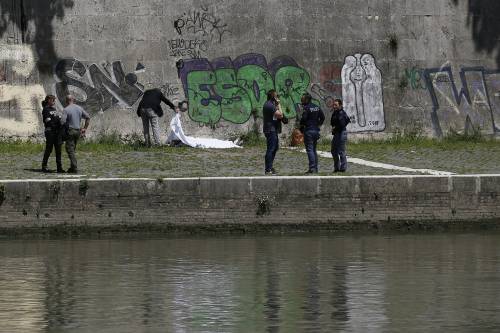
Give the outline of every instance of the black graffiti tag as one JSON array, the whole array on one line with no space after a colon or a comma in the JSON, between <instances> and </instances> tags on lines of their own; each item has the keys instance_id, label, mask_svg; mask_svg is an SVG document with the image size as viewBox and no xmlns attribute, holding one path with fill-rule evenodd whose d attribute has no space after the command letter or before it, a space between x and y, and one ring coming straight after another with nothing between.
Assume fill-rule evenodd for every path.
<instances>
[{"instance_id":1,"label":"black graffiti tag","mask_svg":"<svg viewBox=\"0 0 500 333\"><path fill-rule=\"evenodd\" d=\"M70 87L73 92L75 89L81 93L77 96L79 104L92 114L106 110L120 102L130 107L142 96L143 92L137 85L137 76L133 73L125 74L121 62L117 61L112 63L112 74L103 72L95 63L87 67L81 62L73 58L59 60L54 72L58 80L55 86L56 94L60 102L63 102L66 95L70 94ZM88 71L91 80L88 82L86 76Z\"/></svg>"},{"instance_id":2,"label":"black graffiti tag","mask_svg":"<svg viewBox=\"0 0 500 333\"><path fill-rule=\"evenodd\" d=\"M185 30L194 34L200 34L203 36L209 36L213 39L217 39L220 44L225 33L231 33L227 24L223 24L220 18L216 17L214 13L209 13L207 8L202 7L201 10L194 10L184 14L174 21L174 26L178 34L181 35Z\"/></svg>"},{"instance_id":3,"label":"black graffiti tag","mask_svg":"<svg viewBox=\"0 0 500 333\"><path fill-rule=\"evenodd\" d=\"M204 53L208 50L208 40L190 39L179 38L173 39L168 41L168 46L170 51L169 56L176 57L187 57L195 59L196 58L201 58Z\"/></svg>"}]
</instances>

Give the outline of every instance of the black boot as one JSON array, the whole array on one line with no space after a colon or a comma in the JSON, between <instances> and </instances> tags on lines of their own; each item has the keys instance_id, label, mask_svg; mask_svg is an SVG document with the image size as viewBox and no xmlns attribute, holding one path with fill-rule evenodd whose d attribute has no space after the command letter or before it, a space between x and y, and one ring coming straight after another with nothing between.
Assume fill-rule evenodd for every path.
<instances>
[{"instance_id":1,"label":"black boot","mask_svg":"<svg viewBox=\"0 0 500 333\"><path fill-rule=\"evenodd\" d=\"M56 161L59 162L55 164L57 164L57 173L65 173L67 172L63 169L62 164L60 161Z\"/></svg>"}]
</instances>

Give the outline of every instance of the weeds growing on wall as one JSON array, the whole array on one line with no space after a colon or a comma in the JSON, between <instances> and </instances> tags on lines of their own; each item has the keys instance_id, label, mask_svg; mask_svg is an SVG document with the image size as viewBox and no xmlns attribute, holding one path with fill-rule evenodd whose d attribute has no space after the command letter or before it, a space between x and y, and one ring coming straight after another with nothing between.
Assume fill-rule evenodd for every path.
<instances>
[{"instance_id":1,"label":"weeds growing on wall","mask_svg":"<svg viewBox=\"0 0 500 333\"><path fill-rule=\"evenodd\" d=\"M5 200L5 186L2 184L0 184L0 206L2 205Z\"/></svg>"},{"instance_id":2,"label":"weeds growing on wall","mask_svg":"<svg viewBox=\"0 0 500 333\"><path fill-rule=\"evenodd\" d=\"M87 180L84 179L80 181L79 188L79 192L80 196L86 196L87 192L89 188L89 185Z\"/></svg>"},{"instance_id":3,"label":"weeds growing on wall","mask_svg":"<svg viewBox=\"0 0 500 333\"><path fill-rule=\"evenodd\" d=\"M256 215L260 217L264 216L265 215L270 215L271 211L271 206L276 203L275 202L275 198L266 194L258 194L260 195L256 195L255 200L257 204L257 208Z\"/></svg>"},{"instance_id":4,"label":"weeds growing on wall","mask_svg":"<svg viewBox=\"0 0 500 333\"><path fill-rule=\"evenodd\" d=\"M88 140L82 141L81 148L84 151L96 151L119 150L134 150L149 149L145 145L142 136L136 133L122 135L115 131L109 132L103 131L97 135L93 138Z\"/></svg>"},{"instance_id":5,"label":"weeds growing on wall","mask_svg":"<svg viewBox=\"0 0 500 333\"><path fill-rule=\"evenodd\" d=\"M260 146L265 145L265 138L262 137L259 129L257 123L254 123L254 125L252 129L248 132L247 133L240 136L241 144L244 146Z\"/></svg>"}]
</instances>

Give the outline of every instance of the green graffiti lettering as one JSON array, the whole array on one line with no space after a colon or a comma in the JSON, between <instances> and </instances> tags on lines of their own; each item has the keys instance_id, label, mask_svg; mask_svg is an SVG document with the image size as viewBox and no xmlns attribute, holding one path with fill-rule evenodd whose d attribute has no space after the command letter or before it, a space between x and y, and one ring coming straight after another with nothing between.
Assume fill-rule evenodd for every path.
<instances>
[{"instance_id":1,"label":"green graffiti lettering","mask_svg":"<svg viewBox=\"0 0 500 333\"><path fill-rule=\"evenodd\" d=\"M276 89L281 97L282 108L286 116L290 118L296 116L301 97L309 88L310 77L307 71L297 66L294 61L289 61L290 64L280 63L280 57L276 58L277 65L283 65L275 72L274 68L278 66L267 65L262 55L254 54L248 54L238 57L237 71L229 58L219 58L212 64L206 59L192 59L184 62L178 67L185 94L189 101L189 115L192 121L213 125L223 119L234 124L242 124L248 121L253 113L262 117L262 108L267 96L267 92L272 89Z\"/></svg>"},{"instance_id":2,"label":"green graffiti lettering","mask_svg":"<svg viewBox=\"0 0 500 333\"><path fill-rule=\"evenodd\" d=\"M237 75L237 81L240 87L245 90L251 101L252 109L259 117L262 117L262 106L265 102L267 98L267 91L274 89L274 83L271 74L265 69L256 65L247 65L239 68Z\"/></svg>"},{"instance_id":3,"label":"green graffiti lettering","mask_svg":"<svg viewBox=\"0 0 500 333\"><path fill-rule=\"evenodd\" d=\"M405 69L405 77L409 84L412 89L426 89L426 87L422 77L421 70L415 67L410 69Z\"/></svg>"},{"instance_id":4,"label":"green graffiti lettering","mask_svg":"<svg viewBox=\"0 0 500 333\"><path fill-rule=\"evenodd\" d=\"M310 81L310 76L304 69L293 66L286 66L281 68L276 72L275 79L275 88L280 96L283 111L286 117L290 118L295 117L297 113L296 111L299 103L300 103L302 95L307 91Z\"/></svg>"},{"instance_id":5,"label":"green graffiti lettering","mask_svg":"<svg viewBox=\"0 0 500 333\"><path fill-rule=\"evenodd\" d=\"M246 92L238 86L236 79L236 73L234 69L219 69L215 71L217 84L216 82L214 89L217 95L221 97L220 107L222 118L232 123L241 124L247 122L251 115L252 107L251 102Z\"/></svg>"},{"instance_id":6,"label":"green graffiti lettering","mask_svg":"<svg viewBox=\"0 0 500 333\"><path fill-rule=\"evenodd\" d=\"M212 97L210 89L211 86L217 83L215 74L210 71L193 71L187 74L189 109L188 113L191 119L195 121L207 124L215 124L221 119L221 110L218 102Z\"/></svg>"}]
</instances>

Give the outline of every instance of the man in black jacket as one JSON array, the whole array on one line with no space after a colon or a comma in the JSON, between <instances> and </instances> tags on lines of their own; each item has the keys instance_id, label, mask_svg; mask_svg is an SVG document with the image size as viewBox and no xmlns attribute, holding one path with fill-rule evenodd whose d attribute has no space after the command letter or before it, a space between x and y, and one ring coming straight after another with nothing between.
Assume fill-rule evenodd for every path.
<instances>
[{"instance_id":1,"label":"man in black jacket","mask_svg":"<svg viewBox=\"0 0 500 333\"><path fill-rule=\"evenodd\" d=\"M347 136L346 126L350 123L350 119L346 113L343 109L342 104L342 100L338 99L335 99L333 105L334 111L332 115L331 120L332 131L333 137L331 145L331 152L333 157L334 163L334 172L345 172L347 168L346 148Z\"/></svg>"},{"instance_id":2,"label":"man in black jacket","mask_svg":"<svg viewBox=\"0 0 500 333\"><path fill-rule=\"evenodd\" d=\"M55 149L56 157L57 173L65 173L62 167L61 157L62 137L62 130L61 115L56 111L55 104L56 97L53 95L47 95L45 99L42 103L43 108L42 113L42 117L45 129L44 133L46 140L46 144L42 164L42 172L49 172L47 166L49 158L53 149Z\"/></svg>"},{"instance_id":3,"label":"man in black jacket","mask_svg":"<svg viewBox=\"0 0 500 333\"><path fill-rule=\"evenodd\" d=\"M304 134L304 142L309 162L309 167L307 173L318 173L318 160L316 148L320 135L320 128L325 119L324 114L320 107L313 103L311 95L306 93L301 97L301 102L303 109L303 113L300 122L301 130Z\"/></svg>"},{"instance_id":4,"label":"man in black jacket","mask_svg":"<svg viewBox=\"0 0 500 333\"><path fill-rule=\"evenodd\" d=\"M163 116L163 111L161 107L161 102L163 102L169 106L172 110L176 110L174 104L166 98L159 88L156 88L145 91L145 92L137 110L137 115L142 118L143 126L143 130L146 146L151 147L151 139L149 129L150 124L153 134L154 145L160 145L160 131L158 118Z\"/></svg>"},{"instance_id":5,"label":"man in black jacket","mask_svg":"<svg viewBox=\"0 0 500 333\"><path fill-rule=\"evenodd\" d=\"M277 173L273 166L274 159L279 148L279 140L278 135L281 131L281 123L283 118L283 114L279 106L279 98L277 93L273 88L267 92L267 100L263 106L263 131L266 138L266 143L267 145L265 157L265 175L276 175Z\"/></svg>"}]
</instances>

